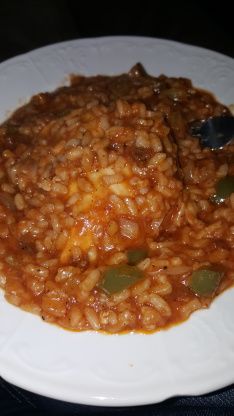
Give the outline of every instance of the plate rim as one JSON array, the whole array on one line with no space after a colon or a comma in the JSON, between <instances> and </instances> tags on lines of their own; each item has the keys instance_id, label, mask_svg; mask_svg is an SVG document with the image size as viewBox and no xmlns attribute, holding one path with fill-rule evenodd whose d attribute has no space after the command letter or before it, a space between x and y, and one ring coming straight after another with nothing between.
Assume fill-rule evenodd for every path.
<instances>
[{"instance_id":1,"label":"plate rim","mask_svg":"<svg viewBox=\"0 0 234 416\"><path fill-rule=\"evenodd\" d=\"M232 63L234 60L231 56L222 53L218 51L201 46L191 44L174 40L155 37L147 36L131 36L117 35L115 36L99 36L95 37L75 38L63 41L59 41L54 43L50 43L30 50L26 52L20 53L14 56L0 62L0 66L13 62L18 59L25 57L30 54L35 54L39 52L43 52L52 48L56 48L65 46L69 44L82 43L102 42L103 41L111 42L116 41L134 41L132 40L141 41L145 41L160 42L163 44L172 45L180 47L180 46L195 50L198 52L202 50L204 52L208 51L220 58L228 59Z\"/></svg>"},{"instance_id":2,"label":"plate rim","mask_svg":"<svg viewBox=\"0 0 234 416\"><path fill-rule=\"evenodd\" d=\"M156 403L177 396L185 396L192 395L196 396L201 394L205 394L216 390L226 386L234 381L234 378L228 377L225 383L222 381L213 383L212 389L210 389L210 384L194 391L194 387L189 385L187 387L187 391L181 391L181 386L178 386L175 390L173 394L163 393L157 395L156 401L152 397L152 400L147 399L137 398L135 402L117 399L108 397L104 400L100 400L100 397L90 397L90 401L79 399L79 402L71 400L71 397L67 398L65 397L61 399L54 395L46 393L43 387L35 392L35 390L31 388L30 383L17 381L17 377L6 374L0 367L1 376L3 374L3 378L9 382L14 384L16 379L16 385L27 390L37 394L41 394L54 399L67 401L72 403L76 403L99 406L136 406ZM101 44L103 41L111 43L114 41L120 41L153 42L151 43L158 42L164 45L170 45L185 48L191 49L198 52L202 50L204 52L208 51L218 58L221 58L229 61L233 64L234 61L232 57L213 50L202 47L167 39L142 36L101 36L99 37L74 39L50 44L43 46L15 56L1 62L0 63L0 70L9 64L13 64L19 60L30 55L34 55L47 52L48 50L76 44L86 44L88 46L96 42ZM185 386L183 384L183 390Z\"/></svg>"}]
</instances>

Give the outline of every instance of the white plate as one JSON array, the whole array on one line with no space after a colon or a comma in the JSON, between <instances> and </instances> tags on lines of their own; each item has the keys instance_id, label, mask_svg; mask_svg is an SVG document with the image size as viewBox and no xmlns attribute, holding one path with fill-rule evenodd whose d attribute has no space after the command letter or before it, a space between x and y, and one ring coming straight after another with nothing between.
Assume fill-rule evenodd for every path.
<instances>
[{"instance_id":1,"label":"white plate","mask_svg":"<svg viewBox=\"0 0 234 416\"><path fill-rule=\"evenodd\" d=\"M73 333L42 322L39 318L21 311L5 302L1 293L0 304L0 375L10 382L34 392L58 399L86 404L111 406L148 404L157 402L175 395L202 394L226 386L234 381L234 288L219 297L208 310L195 313L186 323L151 335L130 334L109 336L96 333ZM11 110L33 94L40 91L52 90L63 83L69 73L96 74L100 73L115 74L126 71L139 60L150 73L190 77L195 85L212 90L220 100L227 104L234 103L234 62L231 58L203 49L169 41L146 38L116 37L72 41L46 47L9 60L0 65L0 118L4 119L7 111Z\"/></svg>"}]
</instances>

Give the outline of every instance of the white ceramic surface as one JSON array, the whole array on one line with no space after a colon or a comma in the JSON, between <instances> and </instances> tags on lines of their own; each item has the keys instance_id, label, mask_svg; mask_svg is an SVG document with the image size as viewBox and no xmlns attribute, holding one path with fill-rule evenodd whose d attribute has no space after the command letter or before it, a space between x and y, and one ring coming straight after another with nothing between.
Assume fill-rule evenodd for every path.
<instances>
[{"instance_id":1,"label":"white ceramic surface","mask_svg":"<svg viewBox=\"0 0 234 416\"><path fill-rule=\"evenodd\" d=\"M22 311L8 304L0 293L0 375L10 382L34 392L58 399L79 403L111 406L145 404L157 402L175 395L201 394L226 386L234 381L234 288L219 296L209 310L196 312L187 322L173 328L150 335L131 334L109 336L92 332L80 333L69 332L43 322L39 318ZM76 40L46 47L12 59L0 64L0 119L3 120L6 114L35 93L41 91L52 90L65 82L69 73L96 74L100 73L115 74L126 71L137 62L141 61L149 72L156 75L163 73L167 75L184 76L192 79L197 86L212 90L220 100L227 104L234 103L234 60L214 52L169 41L146 38L118 37L80 40Z\"/></svg>"}]
</instances>

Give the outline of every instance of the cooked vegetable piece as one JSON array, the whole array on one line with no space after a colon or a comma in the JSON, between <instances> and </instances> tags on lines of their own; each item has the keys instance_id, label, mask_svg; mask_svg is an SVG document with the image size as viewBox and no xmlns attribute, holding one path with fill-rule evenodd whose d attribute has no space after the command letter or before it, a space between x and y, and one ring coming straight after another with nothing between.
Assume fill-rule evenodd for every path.
<instances>
[{"instance_id":1,"label":"cooked vegetable piece","mask_svg":"<svg viewBox=\"0 0 234 416\"><path fill-rule=\"evenodd\" d=\"M211 296L214 294L218 287L221 279L223 275L223 272L206 268L195 270L192 274L189 284L190 289L197 295L200 296Z\"/></svg>"},{"instance_id":2,"label":"cooked vegetable piece","mask_svg":"<svg viewBox=\"0 0 234 416\"><path fill-rule=\"evenodd\" d=\"M128 259L128 263L131 265L135 265L139 263L140 261L144 260L147 256L147 250L144 248L135 248L137 249L132 249L128 250L127 255Z\"/></svg>"},{"instance_id":3,"label":"cooked vegetable piece","mask_svg":"<svg viewBox=\"0 0 234 416\"><path fill-rule=\"evenodd\" d=\"M103 281L100 286L103 290L110 294L116 293L129 287L134 284L139 280L143 278L143 272L136 267L127 265L119 265L115 266L110 266L104 273Z\"/></svg>"},{"instance_id":4,"label":"cooked vegetable piece","mask_svg":"<svg viewBox=\"0 0 234 416\"><path fill-rule=\"evenodd\" d=\"M216 185L216 192L214 196L212 198L213 202L217 203L218 204L222 203L227 198L234 192L234 176L229 176L229 175L219 180Z\"/></svg>"}]
</instances>

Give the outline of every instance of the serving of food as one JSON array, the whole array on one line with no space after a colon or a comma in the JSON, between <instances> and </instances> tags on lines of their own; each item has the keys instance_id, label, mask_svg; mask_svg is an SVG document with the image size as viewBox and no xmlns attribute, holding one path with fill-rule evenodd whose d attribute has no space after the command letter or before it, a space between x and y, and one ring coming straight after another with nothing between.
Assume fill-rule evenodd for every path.
<instances>
[{"instance_id":1,"label":"serving of food","mask_svg":"<svg viewBox=\"0 0 234 416\"><path fill-rule=\"evenodd\" d=\"M190 124L215 116L230 115L229 109L220 103L208 92L195 88L189 79L149 75L138 63L128 73L117 76L72 76L70 86L62 87L53 92L37 94L25 105L16 110L0 127L0 284L4 291L7 301L25 310L38 314L44 320L72 330L102 330L109 333L117 333L133 331L152 332L184 320L195 310L208 307L215 297L233 284L234 272L234 144L229 144L220 149L213 150L201 146L199 140L191 136Z\"/></svg>"},{"instance_id":2,"label":"serving of food","mask_svg":"<svg viewBox=\"0 0 234 416\"><path fill-rule=\"evenodd\" d=\"M232 59L208 50L159 39L136 37L113 37L75 40L53 45L18 56L0 64L0 376L12 384L41 395L76 403L107 406L131 406L155 403L174 396L208 393L233 383L234 322L233 318L233 144L229 141L232 105L234 101L234 63ZM225 140L219 135L214 142L210 134L212 126L219 131L225 120Z\"/></svg>"}]
</instances>

